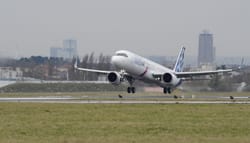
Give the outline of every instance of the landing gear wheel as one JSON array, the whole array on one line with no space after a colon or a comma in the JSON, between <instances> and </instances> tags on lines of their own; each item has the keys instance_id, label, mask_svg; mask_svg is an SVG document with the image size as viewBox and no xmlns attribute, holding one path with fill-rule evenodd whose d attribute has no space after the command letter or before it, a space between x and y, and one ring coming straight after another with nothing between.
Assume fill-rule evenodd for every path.
<instances>
[{"instance_id":1,"label":"landing gear wheel","mask_svg":"<svg viewBox=\"0 0 250 143\"><path fill-rule=\"evenodd\" d=\"M167 93L167 89L165 88L163 88L163 93L166 94Z\"/></svg>"},{"instance_id":2,"label":"landing gear wheel","mask_svg":"<svg viewBox=\"0 0 250 143\"><path fill-rule=\"evenodd\" d=\"M128 87L127 90L128 93L135 93L136 90L135 87Z\"/></svg>"},{"instance_id":3,"label":"landing gear wheel","mask_svg":"<svg viewBox=\"0 0 250 143\"><path fill-rule=\"evenodd\" d=\"M171 89L172 88L167 87L163 88L163 93L166 94L166 93L171 94Z\"/></svg>"},{"instance_id":4,"label":"landing gear wheel","mask_svg":"<svg viewBox=\"0 0 250 143\"><path fill-rule=\"evenodd\" d=\"M171 93L171 88L167 88L167 91L170 95Z\"/></svg>"},{"instance_id":5,"label":"landing gear wheel","mask_svg":"<svg viewBox=\"0 0 250 143\"><path fill-rule=\"evenodd\" d=\"M131 93L131 88L129 86L127 89L128 94L129 93Z\"/></svg>"},{"instance_id":6,"label":"landing gear wheel","mask_svg":"<svg viewBox=\"0 0 250 143\"><path fill-rule=\"evenodd\" d=\"M135 93L135 87L131 87L132 94L133 93Z\"/></svg>"}]
</instances>

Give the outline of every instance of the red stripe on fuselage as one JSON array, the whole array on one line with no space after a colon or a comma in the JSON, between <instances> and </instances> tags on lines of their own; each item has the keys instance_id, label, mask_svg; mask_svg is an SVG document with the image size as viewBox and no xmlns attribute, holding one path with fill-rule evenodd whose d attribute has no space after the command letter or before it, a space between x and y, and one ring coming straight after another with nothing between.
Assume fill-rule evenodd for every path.
<instances>
[{"instance_id":1,"label":"red stripe on fuselage","mask_svg":"<svg viewBox=\"0 0 250 143\"><path fill-rule=\"evenodd\" d=\"M138 76L142 77L147 73L148 69L148 67L146 67L145 71L141 74Z\"/></svg>"}]
</instances>

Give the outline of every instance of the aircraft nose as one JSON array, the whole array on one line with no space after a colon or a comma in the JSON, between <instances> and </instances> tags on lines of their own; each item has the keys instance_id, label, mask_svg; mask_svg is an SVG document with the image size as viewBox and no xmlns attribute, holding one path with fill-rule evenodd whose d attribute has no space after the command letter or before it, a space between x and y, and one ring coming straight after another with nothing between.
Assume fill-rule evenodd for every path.
<instances>
[{"instance_id":1,"label":"aircraft nose","mask_svg":"<svg viewBox=\"0 0 250 143\"><path fill-rule=\"evenodd\" d=\"M116 56L112 56L111 60L111 64L115 65L116 66L121 64L120 60L121 62L121 59L120 58Z\"/></svg>"}]
</instances>

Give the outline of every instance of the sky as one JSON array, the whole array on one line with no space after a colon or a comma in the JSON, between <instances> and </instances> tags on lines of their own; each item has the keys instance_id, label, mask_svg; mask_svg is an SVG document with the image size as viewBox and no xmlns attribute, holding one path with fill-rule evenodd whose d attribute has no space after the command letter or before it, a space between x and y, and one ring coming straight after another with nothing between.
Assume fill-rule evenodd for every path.
<instances>
[{"instance_id":1,"label":"sky","mask_svg":"<svg viewBox=\"0 0 250 143\"><path fill-rule=\"evenodd\" d=\"M132 51L144 56L156 55L163 56L175 56L183 45L187 48L186 54L190 56L197 56L198 50L198 36L203 30L207 30L213 34L215 47L217 56L249 56L250 26L250 0L0 0L0 56L19 57L28 57L34 55L49 56L49 51L52 46L61 47L64 39L72 38L78 40L78 49L79 55L84 55L88 53L95 52L95 54L103 53L111 56L117 50L124 49Z\"/></svg>"}]
</instances>

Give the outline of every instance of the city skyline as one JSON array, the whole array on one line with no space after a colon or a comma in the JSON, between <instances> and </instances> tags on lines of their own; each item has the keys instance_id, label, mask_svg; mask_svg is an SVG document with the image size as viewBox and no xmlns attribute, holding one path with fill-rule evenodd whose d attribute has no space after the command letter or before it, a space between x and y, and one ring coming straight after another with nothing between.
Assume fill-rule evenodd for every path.
<instances>
[{"instance_id":1,"label":"city skyline","mask_svg":"<svg viewBox=\"0 0 250 143\"><path fill-rule=\"evenodd\" d=\"M50 48L50 57L59 58L69 59L73 59L73 58L78 56L77 49L77 40L73 39L67 39L63 40L63 45L62 47L58 47L52 46Z\"/></svg>"},{"instance_id":2,"label":"city skyline","mask_svg":"<svg viewBox=\"0 0 250 143\"><path fill-rule=\"evenodd\" d=\"M144 0L133 0L123 1L107 0L107 1L57 0L51 1L47 0L41 1L23 0L21 1L15 0L9 1L0 1L0 16L1 20L0 27L0 57L4 56L17 57L28 57L34 55L49 56L49 51L51 46L62 47L61 40L72 38L78 40L78 52L80 56L93 52L97 54L102 53L108 55L112 55L116 50L125 49L130 50L143 56L157 55L162 56L175 56L179 49L184 45L187 49L187 55L192 56L197 56L198 50L198 36L201 31L205 29L209 30L214 36L214 44L218 56L248 56L249 39L250 31L249 27L250 23L250 11L248 7L250 1L244 0L229 0L231 1L223 0L219 1L213 0L208 0L202 1L198 0L182 1L166 1L158 0L154 1Z\"/></svg>"}]
</instances>

